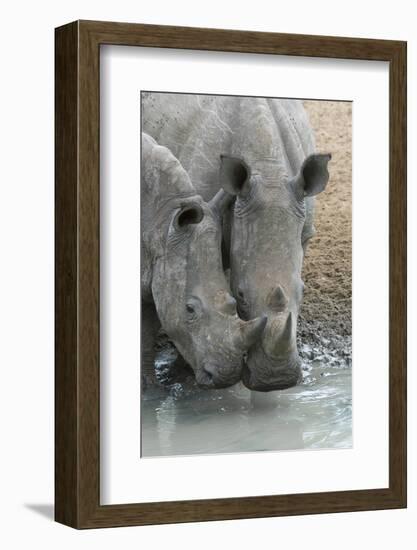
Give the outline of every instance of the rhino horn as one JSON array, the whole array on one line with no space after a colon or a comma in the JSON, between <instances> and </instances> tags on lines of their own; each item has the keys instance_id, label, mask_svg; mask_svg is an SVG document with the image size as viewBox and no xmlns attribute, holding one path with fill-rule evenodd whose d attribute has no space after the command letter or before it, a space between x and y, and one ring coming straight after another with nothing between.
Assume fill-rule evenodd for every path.
<instances>
[{"instance_id":1,"label":"rhino horn","mask_svg":"<svg viewBox=\"0 0 417 550\"><path fill-rule=\"evenodd\" d=\"M238 341L238 345L244 349L249 349L261 336L265 328L267 321L267 317L264 315L256 318L249 321L241 321L239 329Z\"/></svg>"},{"instance_id":2,"label":"rhino horn","mask_svg":"<svg viewBox=\"0 0 417 550\"><path fill-rule=\"evenodd\" d=\"M271 308L276 311L282 311L286 308L288 301L282 288L279 284L273 291L269 297L268 303Z\"/></svg>"},{"instance_id":3,"label":"rhino horn","mask_svg":"<svg viewBox=\"0 0 417 550\"><path fill-rule=\"evenodd\" d=\"M293 317L291 311L289 313L282 330L277 337L274 343L272 350L272 356L279 356L286 352L290 351L293 345Z\"/></svg>"}]
</instances>

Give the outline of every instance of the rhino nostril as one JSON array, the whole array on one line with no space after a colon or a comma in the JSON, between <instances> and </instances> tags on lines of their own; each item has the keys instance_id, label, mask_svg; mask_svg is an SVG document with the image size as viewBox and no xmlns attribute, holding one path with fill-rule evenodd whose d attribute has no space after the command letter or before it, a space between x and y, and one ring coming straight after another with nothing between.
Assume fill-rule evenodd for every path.
<instances>
[{"instance_id":1,"label":"rhino nostril","mask_svg":"<svg viewBox=\"0 0 417 550\"><path fill-rule=\"evenodd\" d=\"M241 376L242 364L236 365L235 367L229 366L229 367L216 363L209 363L203 366L201 373L197 380L198 380L199 384L211 388L215 388L217 389L229 387L237 383Z\"/></svg>"},{"instance_id":2,"label":"rhino nostril","mask_svg":"<svg viewBox=\"0 0 417 550\"><path fill-rule=\"evenodd\" d=\"M216 381L216 372L215 368L211 365L205 365L203 368L203 383L209 386L215 385Z\"/></svg>"},{"instance_id":3,"label":"rhino nostril","mask_svg":"<svg viewBox=\"0 0 417 550\"><path fill-rule=\"evenodd\" d=\"M213 379L213 374L209 371L206 369L204 369L205 374L209 381L212 381Z\"/></svg>"},{"instance_id":4,"label":"rhino nostril","mask_svg":"<svg viewBox=\"0 0 417 550\"><path fill-rule=\"evenodd\" d=\"M211 386L218 387L227 387L231 382L227 376L222 375L217 365L208 364L203 368L206 380L206 384Z\"/></svg>"}]
</instances>

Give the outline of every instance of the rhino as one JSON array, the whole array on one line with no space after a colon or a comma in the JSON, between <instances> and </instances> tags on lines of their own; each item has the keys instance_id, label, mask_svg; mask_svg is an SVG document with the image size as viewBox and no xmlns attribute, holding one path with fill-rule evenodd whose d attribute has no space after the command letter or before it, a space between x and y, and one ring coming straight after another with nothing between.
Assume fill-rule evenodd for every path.
<instances>
[{"instance_id":1,"label":"rhino","mask_svg":"<svg viewBox=\"0 0 417 550\"><path fill-rule=\"evenodd\" d=\"M303 294L302 265L308 241L314 234L314 197L325 189L329 178L328 163L332 155L316 153L314 136L301 101L297 100L227 96L209 96L185 94L143 93L142 120L144 129L162 144L168 146L184 166L197 190L206 201L220 192L235 197L233 204L224 214L222 222L224 239L223 248L225 261L229 261L231 290L237 301L239 315L243 320L258 316L266 316L268 320L261 339L250 349L242 374L243 383L250 389L260 391L283 389L296 385L301 380L301 368L296 335L298 317Z\"/></svg>"},{"instance_id":2,"label":"rhino","mask_svg":"<svg viewBox=\"0 0 417 550\"><path fill-rule=\"evenodd\" d=\"M188 175L176 157L165 147L161 146L149 135L142 132L141 210L142 237L141 242L141 269L142 319L146 314L145 331L159 323L189 366L193 369L197 383L205 388L220 388L232 385L240 380L244 355L262 334L266 324L266 317L260 316L251 320L241 320L237 314L236 301L232 296L224 274L221 256L221 230L219 222L224 197L220 195L208 203L197 194ZM154 308L155 315L150 315Z\"/></svg>"}]
</instances>

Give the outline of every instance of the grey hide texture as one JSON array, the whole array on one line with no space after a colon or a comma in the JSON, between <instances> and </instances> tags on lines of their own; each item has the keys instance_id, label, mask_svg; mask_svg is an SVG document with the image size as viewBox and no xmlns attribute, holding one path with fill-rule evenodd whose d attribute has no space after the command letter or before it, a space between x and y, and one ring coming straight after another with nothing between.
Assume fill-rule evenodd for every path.
<instances>
[{"instance_id":1,"label":"grey hide texture","mask_svg":"<svg viewBox=\"0 0 417 550\"><path fill-rule=\"evenodd\" d=\"M325 154L316 154L314 136L301 101L259 98L158 93L142 93L142 124L145 131L171 150L185 169L199 194L208 202L221 188L236 199L230 208L223 213L223 237L231 271L230 282L232 292L237 301L239 317L246 320L267 315L268 321L261 340L250 349L242 374L243 382L248 388L261 391L288 388L300 381L301 371L296 341L297 320L303 293L303 283L301 279L302 262L306 243L313 234L314 196L325 188L329 177L326 165L332 156Z\"/></svg>"},{"instance_id":2,"label":"grey hide texture","mask_svg":"<svg viewBox=\"0 0 417 550\"><path fill-rule=\"evenodd\" d=\"M141 275L141 286L143 303L142 314L148 326L155 324L155 318L149 322L150 312L154 306L161 327L193 370L198 384L205 387L227 387L241 379L243 356L260 337L266 323L266 317L243 322L237 315L236 302L230 293L221 262L221 233L219 219L221 215L222 193L209 204L197 195L188 175L180 163L168 149L158 145L152 137L142 133L141 221L142 228ZM144 358L152 352L144 349Z\"/></svg>"}]
</instances>

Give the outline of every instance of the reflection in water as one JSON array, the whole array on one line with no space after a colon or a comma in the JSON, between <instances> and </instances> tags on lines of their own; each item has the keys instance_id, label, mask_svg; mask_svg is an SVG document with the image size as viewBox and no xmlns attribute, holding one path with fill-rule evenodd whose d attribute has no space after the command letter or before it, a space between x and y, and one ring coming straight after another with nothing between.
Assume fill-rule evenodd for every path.
<instances>
[{"instance_id":1,"label":"reflection in water","mask_svg":"<svg viewBox=\"0 0 417 550\"><path fill-rule=\"evenodd\" d=\"M241 384L224 390L202 390L192 386L174 384L169 388L149 388L142 398L142 457L223 453L252 451L290 450L308 448L348 448L352 446L351 368L349 363L314 362L303 366L304 379L300 385L286 390L267 393L251 392Z\"/></svg>"}]
</instances>

